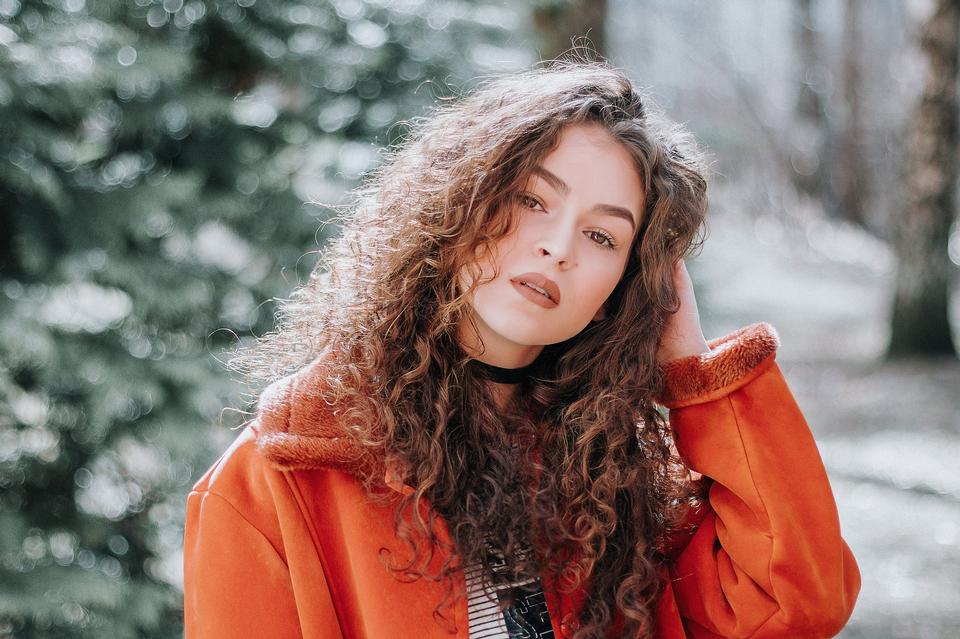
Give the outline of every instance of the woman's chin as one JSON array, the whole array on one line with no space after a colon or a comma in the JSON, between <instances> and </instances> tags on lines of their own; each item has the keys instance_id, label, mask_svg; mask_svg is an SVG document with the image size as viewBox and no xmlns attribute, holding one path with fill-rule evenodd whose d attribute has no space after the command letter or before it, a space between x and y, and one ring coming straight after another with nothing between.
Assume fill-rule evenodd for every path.
<instances>
[{"instance_id":1,"label":"woman's chin","mask_svg":"<svg viewBox=\"0 0 960 639\"><path fill-rule=\"evenodd\" d=\"M565 337L555 334L555 327L545 326L543 321L535 322L519 319L508 323L504 322L503 325L491 327L503 340L520 346L535 347L542 347L563 341Z\"/></svg>"}]
</instances>

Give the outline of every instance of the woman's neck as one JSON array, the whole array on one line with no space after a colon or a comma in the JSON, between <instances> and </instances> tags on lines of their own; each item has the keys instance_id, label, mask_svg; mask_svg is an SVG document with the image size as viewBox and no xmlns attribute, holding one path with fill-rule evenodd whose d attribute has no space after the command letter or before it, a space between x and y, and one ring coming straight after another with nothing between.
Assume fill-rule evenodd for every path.
<instances>
[{"instance_id":1,"label":"woman's neck","mask_svg":"<svg viewBox=\"0 0 960 639\"><path fill-rule=\"evenodd\" d=\"M535 360L543 349L542 345L531 345L519 344L506 340L491 330L487 329L480 318L475 317L475 325L464 321L459 325L457 338L460 347L473 358L490 365L503 368L520 368L528 365ZM480 333L484 334L482 339Z\"/></svg>"}]
</instances>

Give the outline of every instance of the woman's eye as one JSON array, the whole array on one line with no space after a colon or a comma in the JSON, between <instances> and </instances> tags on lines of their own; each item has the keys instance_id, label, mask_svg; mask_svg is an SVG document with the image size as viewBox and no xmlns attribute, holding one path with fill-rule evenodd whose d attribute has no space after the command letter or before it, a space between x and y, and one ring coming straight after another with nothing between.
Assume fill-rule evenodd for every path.
<instances>
[{"instance_id":1,"label":"woman's eye","mask_svg":"<svg viewBox=\"0 0 960 639\"><path fill-rule=\"evenodd\" d=\"M525 194L521 194L518 196L522 204L528 208L533 208L537 206L542 206L537 199Z\"/></svg>"},{"instance_id":2,"label":"woman's eye","mask_svg":"<svg viewBox=\"0 0 960 639\"><path fill-rule=\"evenodd\" d=\"M600 245L610 249L617 248L613 237L603 232L594 230L588 232L589 236Z\"/></svg>"},{"instance_id":3,"label":"woman's eye","mask_svg":"<svg viewBox=\"0 0 960 639\"><path fill-rule=\"evenodd\" d=\"M612 236L605 232L597 230L586 231L586 235L594 242L600 246L610 249L618 248L616 242ZM539 206L541 211L547 212L542 203L536 198L525 193L518 193L517 198L521 205L532 210L536 210Z\"/></svg>"}]
</instances>

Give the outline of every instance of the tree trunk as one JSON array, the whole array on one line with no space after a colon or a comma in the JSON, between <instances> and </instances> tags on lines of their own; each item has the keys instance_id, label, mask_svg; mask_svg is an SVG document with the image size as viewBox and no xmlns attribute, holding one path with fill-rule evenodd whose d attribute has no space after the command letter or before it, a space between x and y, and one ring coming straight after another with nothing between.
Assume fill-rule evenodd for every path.
<instances>
[{"instance_id":1,"label":"tree trunk","mask_svg":"<svg viewBox=\"0 0 960 639\"><path fill-rule=\"evenodd\" d=\"M863 114L861 69L862 33L862 0L845 0L844 47L842 65L843 92L846 109L845 127L838 145L837 161L834 170L837 182L838 200L841 215L850 221L866 227L865 204L868 194L868 174L863 151Z\"/></svg>"},{"instance_id":2,"label":"tree trunk","mask_svg":"<svg viewBox=\"0 0 960 639\"><path fill-rule=\"evenodd\" d=\"M575 46L574 37L586 37L594 50L602 56L606 57L605 21L607 10L607 0L541 0L536 3L532 13L533 24L537 33L538 39L540 60L554 59Z\"/></svg>"},{"instance_id":3,"label":"tree trunk","mask_svg":"<svg viewBox=\"0 0 960 639\"><path fill-rule=\"evenodd\" d=\"M933 14L923 26L919 44L927 62L921 98L911 118L907 136L904 185L906 205L894 234L899 263L892 319L892 336L888 351L889 356L947 354L954 354L948 312L949 281L952 269L947 250L950 227L955 215L954 195L956 183L958 131L958 40L960 36L960 2L956 0L938 0Z\"/></svg>"},{"instance_id":4,"label":"tree trunk","mask_svg":"<svg viewBox=\"0 0 960 639\"><path fill-rule=\"evenodd\" d=\"M836 213L837 204L831 179L831 137L825 96L828 73L818 54L819 44L813 16L813 0L795 0L796 28L794 36L798 60L797 71L800 88L795 107L795 127L792 146L789 150L790 174L793 184L798 191L816 199L827 213L832 215Z\"/></svg>"}]
</instances>

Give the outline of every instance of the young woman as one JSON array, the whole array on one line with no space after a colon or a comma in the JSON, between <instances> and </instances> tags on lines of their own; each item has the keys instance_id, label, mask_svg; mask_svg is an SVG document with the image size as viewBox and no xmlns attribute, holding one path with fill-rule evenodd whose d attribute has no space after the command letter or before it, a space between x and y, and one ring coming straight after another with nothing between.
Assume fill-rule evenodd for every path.
<instances>
[{"instance_id":1,"label":"young woman","mask_svg":"<svg viewBox=\"0 0 960 639\"><path fill-rule=\"evenodd\" d=\"M693 290L682 260L697 244L706 206L704 169L691 137L652 111L624 75L603 63L569 62L497 79L417 124L403 148L394 150L366 182L310 281L281 308L279 328L243 360L250 371L276 380L262 393L256 418L190 492L185 535L185 620L187 637L578 637L830 637L849 618L859 587L859 570L840 534L835 503L815 443L774 358L779 339L770 325L757 323L707 343L703 336Z\"/></svg>"}]
</instances>

